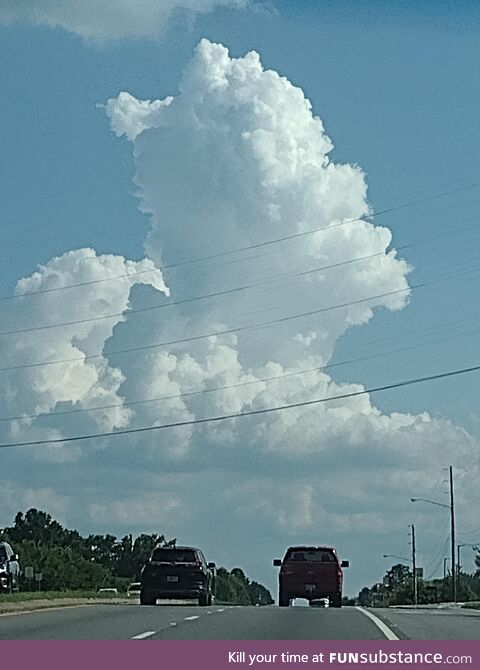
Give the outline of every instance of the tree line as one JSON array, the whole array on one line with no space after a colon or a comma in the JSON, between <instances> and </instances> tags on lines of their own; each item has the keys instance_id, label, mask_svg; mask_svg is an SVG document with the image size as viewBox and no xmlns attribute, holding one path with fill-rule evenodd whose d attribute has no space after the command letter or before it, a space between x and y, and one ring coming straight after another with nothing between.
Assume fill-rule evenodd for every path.
<instances>
[{"instance_id":1,"label":"tree line","mask_svg":"<svg viewBox=\"0 0 480 670\"><path fill-rule=\"evenodd\" d=\"M356 598L356 603L362 606L385 607L393 605L409 605L414 604L414 586L413 573L407 565L398 563L390 568L386 573L381 582L369 587L363 587ZM449 602L452 598L452 577L450 573L442 579L425 580L417 577L417 596L418 604L432 604L444 602ZM460 567L457 572L457 600L461 602L480 601L480 554L477 554L475 561L478 570L473 574L463 572Z\"/></svg>"},{"instance_id":2,"label":"tree line","mask_svg":"<svg viewBox=\"0 0 480 670\"><path fill-rule=\"evenodd\" d=\"M37 589L38 585L24 576L24 567L31 566L37 574L42 573L41 590L58 591L73 590L96 591L100 588L109 587L125 590L130 582L139 581L142 568L155 546L175 546L177 539L168 539L162 534L141 534L134 538L130 533L119 539L113 534L91 534L85 537L75 530L66 529L47 512L33 508L24 513L18 512L11 527L4 528L0 535L0 541L7 541L18 555L22 570L21 590ZM270 593L263 585L249 579L239 567L229 571L221 566L217 571L216 596L219 601L244 605L266 605L274 603Z\"/></svg>"}]
</instances>

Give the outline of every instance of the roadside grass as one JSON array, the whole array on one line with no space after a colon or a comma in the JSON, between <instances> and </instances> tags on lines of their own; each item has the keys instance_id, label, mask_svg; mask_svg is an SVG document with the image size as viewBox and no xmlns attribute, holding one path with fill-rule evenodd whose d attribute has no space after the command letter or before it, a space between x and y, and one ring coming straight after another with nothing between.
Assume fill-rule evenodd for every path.
<instances>
[{"instance_id":1,"label":"roadside grass","mask_svg":"<svg viewBox=\"0 0 480 670\"><path fill-rule=\"evenodd\" d=\"M96 591L72 590L68 591L49 591L27 592L22 592L10 594L6 593L0 595L0 604L40 600L49 600L79 598L96 598ZM102 594L102 599L109 596L105 594ZM119 597L117 596L112 596L112 598Z\"/></svg>"},{"instance_id":2,"label":"roadside grass","mask_svg":"<svg viewBox=\"0 0 480 670\"><path fill-rule=\"evenodd\" d=\"M467 602L462 605L462 608L469 609L480 609L480 601L473 601L471 602Z\"/></svg>"}]
</instances>

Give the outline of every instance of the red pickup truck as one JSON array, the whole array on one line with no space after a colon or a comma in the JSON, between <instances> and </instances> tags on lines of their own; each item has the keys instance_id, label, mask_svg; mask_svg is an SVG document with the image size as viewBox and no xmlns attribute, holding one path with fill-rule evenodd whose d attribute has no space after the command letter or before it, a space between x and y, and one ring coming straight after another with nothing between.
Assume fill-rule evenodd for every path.
<instances>
[{"instance_id":1,"label":"red pickup truck","mask_svg":"<svg viewBox=\"0 0 480 670\"><path fill-rule=\"evenodd\" d=\"M288 607L293 598L303 598L309 600L310 604L323 598L328 598L331 606L340 608L342 604L342 595L343 575L342 568L349 567L349 561L340 561L335 549L331 547L311 546L297 546L288 548L282 562L279 558L273 561L274 566L280 567L279 580L279 607Z\"/></svg>"}]
</instances>

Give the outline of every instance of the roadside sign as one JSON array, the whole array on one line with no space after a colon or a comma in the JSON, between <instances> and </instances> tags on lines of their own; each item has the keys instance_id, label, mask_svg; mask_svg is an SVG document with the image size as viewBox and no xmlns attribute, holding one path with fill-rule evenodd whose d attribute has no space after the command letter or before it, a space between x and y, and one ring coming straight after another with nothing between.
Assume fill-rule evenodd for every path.
<instances>
[{"instance_id":1,"label":"roadside sign","mask_svg":"<svg viewBox=\"0 0 480 670\"><path fill-rule=\"evenodd\" d=\"M34 575L34 568L31 566L26 566L24 570L25 578L28 579L33 579Z\"/></svg>"},{"instance_id":2,"label":"roadside sign","mask_svg":"<svg viewBox=\"0 0 480 670\"><path fill-rule=\"evenodd\" d=\"M423 579L424 573L424 571L422 567L417 567L415 573L416 571L416 577L422 579Z\"/></svg>"},{"instance_id":3,"label":"roadside sign","mask_svg":"<svg viewBox=\"0 0 480 670\"><path fill-rule=\"evenodd\" d=\"M43 573L40 572L35 574L35 579L37 582L41 582L43 579Z\"/></svg>"}]
</instances>

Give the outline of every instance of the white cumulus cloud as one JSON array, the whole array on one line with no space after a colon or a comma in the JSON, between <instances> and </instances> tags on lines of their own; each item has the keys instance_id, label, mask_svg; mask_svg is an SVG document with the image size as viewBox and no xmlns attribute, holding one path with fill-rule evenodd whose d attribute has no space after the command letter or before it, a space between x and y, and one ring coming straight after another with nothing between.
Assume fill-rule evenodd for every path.
<instances>
[{"instance_id":1,"label":"white cumulus cloud","mask_svg":"<svg viewBox=\"0 0 480 670\"><path fill-rule=\"evenodd\" d=\"M15 324L14 333L1 335L0 350L5 367L14 368L4 373L6 393L0 394L0 415L19 417L1 425L13 439L19 439L28 432L38 438L61 437L68 422L65 416L29 418L33 415L116 403L118 407L113 410L92 413L91 422L97 429L110 430L128 425L130 413L122 404L118 391L123 381L123 374L101 354L116 325L125 318L121 315L128 310L131 290L137 283L151 286L163 295L168 294L161 273L149 258L136 262L112 255L97 255L94 250L86 248L68 252L44 264L32 275L17 282L15 299L10 301L7 318L1 324ZM51 364L29 367L30 363L49 363ZM37 327L55 325L42 330ZM112 314L112 318L97 318ZM56 448L52 453L63 453Z\"/></svg>"}]
</instances>

